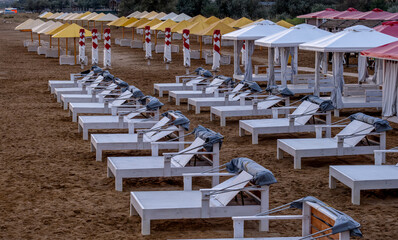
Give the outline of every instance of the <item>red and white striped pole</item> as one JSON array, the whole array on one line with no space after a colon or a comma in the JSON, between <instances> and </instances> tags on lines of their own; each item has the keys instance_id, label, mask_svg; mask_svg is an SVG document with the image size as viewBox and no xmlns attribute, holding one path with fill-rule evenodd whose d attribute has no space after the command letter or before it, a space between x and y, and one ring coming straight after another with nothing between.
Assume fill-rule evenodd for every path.
<instances>
[{"instance_id":1,"label":"red and white striped pole","mask_svg":"<svg viewBox=\"0 0 398 240\"><path fill-rule=\"evenodd\" d=\"M214 30L213 37L214 41L213 56L213 62L212 69L213 71L217 71L220 67L220 61L221 55L220 55L221 37L220 30Z\"/></svg>"},{"instance_id":2,"label":"red and white striped pole","mask_svg":"<svg viewBox=\"0 0 398 240\"><path fill-rule=\"evenodd\" d=\"M104 30L104 68L110 68L111 66L111 36L110 29L108 28Z\"/></svg>"},{"instance_id":3,"label":"red and white striped pole","mask_svg":"<svg viewBox=\"0 0 398 240\"><path fill-rule=\"evenodd\" d=\"M148 61L148 65L150 65L150 60L152 57L152 51L151 47L152 47L151 43L151 39L150 26L145 26L145 33L144 31L145 37L145 51L146 49L145 57Z\"/></svg>"},{"instance_id":4,"label":"red and white striped pole","mask_svg":"<svg viewBox=\"0 0 398 240\"><path fill-rule=\"evenodd\" d=\"M94 28L93 30L92 28L92 65L98 65L98 30Z\"/></svg>"},{"instance_id":5,"label":"red and white striped pole","mask_svg":"<svg viewBox=\"0 0 398 240\"><path fill-rule=\"evenodd\" d=\"M85 29L80 29L79 34L79 59L81 66L82 70L83 68L83 66L86 65L85 58Z\"/></svg>"},{"instance_id":6,"label":"red and white striped pole","mask_svg":"<svg viewBox=\"0 0 398 240\"><path fill-rule=\"evenodd\" d=\"M164 61L166 64L166 70L170 69L169 68L169 64L172 60L171 51L171 29L169 28L165 28L165 38L164 55Z\"/></svg>"},{"instance_id":7,"label":"red and white striped pole","mask_svg":"<svg viewBox=\"0 0 398 240\"><path fill-rule=\"evenodd\" d=\"M186 29L184 29L183 32L183 63L186 69L186 74L189 74L189 68L191 65L190 58L190 45L189 38L190 30Z\"/></svg>"}]
</instances>

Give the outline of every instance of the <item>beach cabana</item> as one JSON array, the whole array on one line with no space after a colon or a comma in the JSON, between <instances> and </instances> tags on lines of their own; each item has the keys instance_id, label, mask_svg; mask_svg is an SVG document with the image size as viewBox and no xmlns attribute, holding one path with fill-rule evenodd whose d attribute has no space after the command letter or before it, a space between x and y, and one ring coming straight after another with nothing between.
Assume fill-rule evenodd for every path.
<instances>
[{"instance_id":1,"label":"beach cabana","mask_svg":"<svg viewBox=\"0 0 398 240\"><path fill-rule=\"evenodd\" d=\"M44 33L45 35L49 35L50 37L50 47L47 51L46 53L46 57L57 58L62 55L68 55L68 53L63 51L60 46L60 38L58 38L58 47L56 51L56 49L52 49L51 45L52 41L52 36L61 31L70 25L69 23L62 24L61 22L62 25L52 30L50 30Z\"/></svg>"},{"instance_id":2,"label":"beach cabana","mask_svg":"<svg viewBox=\"0 0 398 240\"><path fill-rule=\"evenodd\" d=\"M76 39L80 37L80 29L84 29L85 31L85 37L90 37L92 36L91 31L88 30L76 24L72 24L57 33L53 35L53 38L65 38L66 40L66 52L68 52L68 48L67 50L68 44L68 39L73 38L74 44L74 64L73 64L71 60L71 56L66 55L62 56L60 56L60 64L68 64L70 65L78 64L76 52Z\"/></svg>"},{"instance_id":3,"label":"beach cabana","mask_svg":"<svg viewBox=\"0 0 398 240\"><path fill-rule=\"evenodd\" d=\"M117 38L115 38L115 43L121 45L122 47L122 40L124 46L130 46L130 39L126 39L125 36L125 26L128 25L130 23L134 22L134 20L137 20L138 22L138 19L132 18L129 19L125 17L121 17L117 22L112 25L113 26L122 28L122 37L121 39ZM109 23L108 26L111 26ZM127 22L128 24L126 24Z\"/></svg>"},{"instance_id":4,"label":"beach cabana","mask_svg":"<svg viewBox=\"0 0 398 240\"><path fill-rule=\"evenodd\" d=\"M229 24L230 27L237 28L242 28L242 26L244 26L248 24L253 22L253 21L245 17L243 17Z\"/></svg>"},{"instance_id":5,"label":"beach cabana","mask_svg":"<svg viewBox=\"0 0 398 240\"><path fill-rule=\"evenodd\" d=\"M182 13L178 15L173 18L170 19L176 22L180 22L184 20L188 20L192 18L191 17L183 13Z\"/></svg>"},{"instance_id":6,"label":"beach cabana","mask_svg":"<svg viewBox=\"0 0 398 240\"><path fill-rule=\"evenodd\" d=\"M29 40L24 40L24 46L29 48L29 45L37 45L38 47L38 42L35 42L33 39L33 34L32 29L35 27L40 25L44 23L45 22L39 19L38 19L30 21L28 20L21 24L16 27L15 30L18 30L22 32L30 32L31 34L31 39Z\"/></svg>"},{"instance_id":7,"label":"beach cabana","mask_svg":"<svg viewBox=\"0 0 398 240\"><path fill-rule=\"evenodd\" d=\"M280 32L286 29L286 28L280 26L269 20L264 20L264 21L256 23L248 27L243 28L229 33L224 35L223 38L229 40L234 40L234 73L233 77L238 80L255 81L266 81L266 76L257 76L252 74L252 68L251 57L254 51L254 41L261 38ZM245 74L243 74L240 68L240 54L245 40L246 44L246 55Z\"/></svg>"},{"instance_id":8,"label":"beach cabana","mask_svg":"<svg viewBox=\"0 0 398 240\"><path fill-rule=\"evenodd\" d=\"M398 21L387 21L389 22L384 22L380 25L373 28L374 29L382 33L387 34L391 36L396 37L398 38Z\"/></svg>"},{"instance_id":9,"label":"beach cabana","mask_svg":"<svg viewBox=\"0 0 398 240\"><path fill-rule=\"evenodd\" d=\"M139 20L132 23L128 25L125 26L128 28L132 28L132 38L131 47L134 48L142 48L143 46L143 40L135 40L134 32L137 27L149 22L149 20L145 18L143 18ZM138 34L138 29L137 32Z\"/></svg>"},{"instance_id":10,"label":"beach cabana","mask_svg":"<svg viewBox=\"0 0 398 240\"><path fill-rule=\"evenodd\" d=\"M134 17L135 18L140 14L142 13L140 11L136 11L132 13L127 16L127 18L133 18Z\"/></svg>"},{"instance_id":11,"label":"beach cabana","mask_svg":"<svg viewBox=\"0 0 398 240\"><path fill-rule=\"evenodd\" d=\"M60 13L56 13L46 18L49 19L54 19L59 16L63 14L61 11Z\"/></svg>"},{"instance_id":12,"label":"beach cabana","mask_svg":"<svg viewBox=\"0 0 398 240\"><path fill-rule=\"evenodd\" d=\"M64 13L60 15L56 17L55 16L55 20L63 20L61 19L69 14L70 13Z\"/></svg>"},{"instance_id":13,"label":"beach cabana","mask_svg":"<svg viewBox=\"0 0 398 240\"><path fill-rule=\"evenodd\" d=\"M315 26L307 24L300 24L272 35L256 40L254 45L268 47L268 62L269 66L268 75L268 85L272 86L276 85L275 78L275 68L273 63L274 55L273 48L279 48L281 55L281 82L283 87L287 87L287 80L292 78L298 74L298 48L300 44L321 38L326 36L333 35L330 32L320 29ZM327 73L327 61L326 54L324 54L323 63L324 63L323 67L324 73ZM288 75L288 63L289 55L292 56L291 67L290 73ZM294 84L292 87L288 86L290 90L295 93ZM308 76L309 80L315 77L306 75L304 76ZM313 89L307 89L313 91Z\"/></svg>"},{"instance_id":14,"label":"beach cabana","mask_svg":"<svg viewBox=\"0 0 398 240\"><path fill-rule=\"evenodd\" d=\"M45 34L47 32L55 29L63 25L61 22L53 22L53 23L49 25L46 27L40 28L37 32L38 36L42 35L40 34ZM39 46L37 51L39 55L42 54L46 54L49 48L51 48L52 44L52 38L50 34L50 37L48 46Z\"/></svg>"},{"instance_id":15,"label":"beach cabana","mask_svg":"<svg viewBox=\"0 0 398 240\"><path fill-rule=\"evenodd\" d=\"M50 12L47 12L47 13L43 15L40 17L38 18L42 18L46 19L54 14Z\"/></svg>"},{"instance_id":16,"label":"beach cabana","mask_svg":"<svg viewBox=\"0 0 398 240\"><path fill-rule=\"evenodd\" d=\"M222 23L229 25L227 24L229 24L235 21L235 20L229 17L226 17L220 20Z\"/></svg>"},{"instance_id":17,"label":"beach cabana","mask_svg":"<svg viewBox=\"0 0 398 240\"><path fill-rule=\"evenodd\" d=\"M41 18L49 12L46 11L42 13L37 17L40 18Z\"/></svg>"},{"instance_id":18,"label":"beach cabana","mask_svg":"<svg viewBox=\"0 0 398 240\"><path fill-rule=\"evenodd\" d=\"M382 101L382 115L384 118L388 118L388 120L398 123L398 41L391 43L385 45L374 48L369 49L361 52L361 55L368 57L371 57L379 59L383 62L383 67L382 82L383 86Z\"/></svg>"},{"instance_id":19,"label":"beach cabana","mask_svg":"<svg viewBox=\"0 0 398 240\"><path fill-rule=\"evenodd\" d=\"M174 18L175 17L179 15L173 12L169 12L171 13L164 15L166 16L164 16L159 19L163 21Z\"/></svg>"},{"instance_id":20,"label":"beach cabana","mask_svg":"<svg viewBox=\"0 0 398 240\"><path fill-rule=\"evenodd\" d=\"M185 29L194 24L194 23L184 20L171 27L172 37L173 40L181 40L182 38L182 34L178 33L179 31L183 31L183 29Z\"/></svg>"},{"instance_id":21,"label":"beach cabana","mask_svg":"<svg viewBox=\"0 0 398 240\"><path fill-rule=\"evenodd\" d=\"M301 44L298 48L316 52L315 63L315 81L314 94L319 96L320 92L320 84L319 67L320 65L321 53L333 53L333 60L332 64L334 89L332 92L331 99L336 109L348 108L375 107L381 107L381 102L370 102L366 101L366 95L362 99L356 98L343 98L344 77L343 74L344 70L343 65L343 53L358 53L362 51L396 41L398 40L397 38L378 32L375 30L362 25L358 25L345 29L345 30L316 40ZM358 58L358 81L362 82L366 80L366 77L364 73L366 70L366 59L362 58Z\"/></svg>"},{"instance_id":22,"label":"beach cabana","mask_svg":"<svg viewBox=\"0 0 398 240\"><path fill-rule=\"evenodd\" d=\"M39 46L43 45L41 43L40 34L38 32L48 27L54 23L54 21L50 21L52 20L45 22L44 23L33 28L32 29L32 33L34 33L38 34L38 40Z\"/></svg>"}]
</instances>

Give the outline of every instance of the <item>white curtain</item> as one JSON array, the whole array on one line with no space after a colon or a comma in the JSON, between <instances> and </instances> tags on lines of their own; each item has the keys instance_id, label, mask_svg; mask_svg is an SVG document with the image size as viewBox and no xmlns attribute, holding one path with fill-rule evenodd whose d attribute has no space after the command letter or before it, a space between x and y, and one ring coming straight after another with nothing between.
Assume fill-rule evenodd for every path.
<instances>
[{"instance_id":1,"label":"white curtain","mask_svg":"<svg viewBox=\"0 0 398 240\"><path fill-rule=\"evenodd\" d=\"M281 62L280 64L280 53L279 49L280 50L279 48L275 48L274 59L274 63L276 66L280 66Z\"/></svg>"},{"instance_id":2,"label":"white curtain","mask_svg":"<svg viewBox=\"0 0 398 240\"><path fill-rule=\"evenodd\" d=\"M280 51L280 55L281 69L281 78L282 86L285 87L287 86L287 69L289 54L289 48L283 47L278 51Z\"/></svg>"},{"instance_id":3,"label":"white curtain","mask_svg":"<svg viewBox=\"0 0 398 240\"><path fill-rule=\"evenodd\" d=\"M374 75L372 77L372 81L374 84L381 85L383 84L383 60L381 59L375 59Z\"/></svg>"},{"instance_id":4,"label":"white curtain","mask_svg":"<svg viewBox=\"0 0 398 240\"><path fill-rule=\"evenodd\" d=\"M367 59L365 56L359 55L358 58L358 83L362 83L366 82L366 81L369 76L367 66L368 68Z\"/></svg>"},{"instance_id":5,"label":"white curtain","mask_svg":"<svg viewBox=\"0 0 398 240\"><path fill-rule=\"evenodd\" d=\"M241 49L241 53L242 57L241 56L241 61L243 65L246 65L247 60L246 57L247 56L246 51L246 45L247 45L245 41L244 41L243 45Z\"/></svg>"},{"instance_id":6,"label":"white curtain","mask_svg":"<svg viewBox=\"0 0 398 240\"><path fill-rule=\"evenodd\" d=\"M234 49L234 74L240 75L244 74L243 73L240 67L240 58L241 50L243 46L243 41L241 40L237 40L239 41L236 41ZM235 57L236 55L236 59Z\"/></svg>"},{"instance_id":7,"label":"white curtain","mask_svg":"<svg viewBox=\"0 0 398 240\"><path fill-rule=\"evenodd\" d=\"M386 61L385 62L384 81L383 86L383 100L382 104L383 108L382 115L386 117L397 116L398 110L398 95L397 97L398 91L398 61L388 61L390 60Z\"/></svg>"},{"instance_id":8,"label":"white curtain","mask_svg":"<svg viewBox=\"0 0 398 240\"><path fill-rule=\"evenodd\" d=\"M292 58L291 63L292 71L292 75L296 75L298 74L298 47L290 47L289 52L290 50L290 54ZM293 80L293 76L292 77Z\"/></svg>"},{"instance_id":9,"label":"white curtain","mask_svg":"<svg viewBox=\"0 0 398 240\"><path fill-rule=\"evenodd\" d=\"M274 61L275 48L269 47L268 50L268 86L272 86L276 85L275 78L274 63L273 59Z\"/></svg>"},{"instance_id":10,"label":"white curtain","mask_svg":"<svg viewBox=\"0 0 398 240\"><path fill-rule=\"evenodd\" d=\"M331 99L335 108L337 109L341 109L343 105L342 96L342 92L344 84L344 78L343 74L344 70L343 63L343 53L339 53L335 52L333 55L333 70L334 88L331 95Z\"/></svg>"},{"instance_id":11,"label":"white curtain","mask_svg":"<svg viewBox=\"0 0 398 240\"><path fill-rule=\"evenodd\" d=\"M252 76L253 72L252 67L252 55L254 51L254 42L253 40L249 40L247 41L246 42L246 56L247 54L246 61L247 61L245 65L245 70L244 81L252 81Z\"/></svg>"}]
</instances>

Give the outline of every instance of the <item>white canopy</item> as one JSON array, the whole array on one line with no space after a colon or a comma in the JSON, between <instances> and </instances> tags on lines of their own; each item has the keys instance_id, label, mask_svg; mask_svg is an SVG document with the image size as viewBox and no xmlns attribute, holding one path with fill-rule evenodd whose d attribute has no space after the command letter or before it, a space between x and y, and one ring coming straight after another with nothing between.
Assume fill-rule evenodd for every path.
<instances>
[{"instance_id":1,"label":"white canopy","mask_svg":"<svg viewBox=\"0 0 398 240\"><path fill-rule=\"evenodd\" d=\"M66 16L70 14L71 13L65 13L63 14L62 14L59 16L54 19L60 20L58 19L62 19Z\"/></svg>"},{"instance_id":2,"label":"white canopy","mask_svg":"<svg viewBox=\"0 0 398 240\"><path fill-rule=\"evenodd\" d=\"M118 17L112 14L109 13L104 16L96 20L96 21L101 22L110 22L115 20L119 18Z\"/></svg>"},{"instance_id":3,"label":"white canopy","mask_svg":"<svg viewBox=\"0 0 398 240\"><path fill-rule=\"evenodd\" d=\"M192 18L191 17L183 13L182 13L178 15L173 18L170 19L176 22L180 22L184 20L188 20Z\"/></svg>"},{"instance_id":4,"label":"white canopy","mask_svg":"<svg viewBox=\"0 0 398 240\"><path fill-rule=\"evenodd\" d=\"M44 28L43 28L36 33L41 34L43 34L54 29L59 27L63 25L63 23L59 22L54 22L54 23Z\"/></svg>"},{"instance_id":5,"label":"white canopy","mask_svg":"<svg viewBox=\"0 0 398 240\"><path fill-rule=\"evenodd\" d=\"M127 18L130 18L135 17L140 14L142 13L138 11L136 11L127 16Z\"/></svg>"},{"instance_id":6,"label":"white canopy","mask_svg":"<svg viewBox=\"0 0 398 240\"><path fill-rule=\"evenodd\" d=\"M264 37L269 36L282 31L286 30L287 29L281 26L280 26L273 22L268 20L263 20L265 21L258 22L244 28L228 33L222 36L223 39L232 40L256 40Z\"/></svg>"},{"instance_id":7,"label":"white canopy","mask_svg":"<svg viewBox=\"0 0 398 240\"><path fill-rule=\"evenodd\" d=\"M324 37L332 35L332 33L318 28L315 26L307 24L302 24L295 26L267 37L262 38L255 41L255 45L263 46L268 47L295 47L302 43L304 43L318 39Z\"/></svg>"},{"instance_id":8,"label":"white canopy","mask_svg":"<svg viewBox=\"0 0 398 240\"><path fill-rule=\"evenodd\" d=\"M174 18L178 16L176 13L172 12L170 13L165 16L159 19L163 21Z\"/></svg>"},{"instance_id":9,"label":"white canopy","mask_svg":"<svg viewBox=\"0 0 398 240\"><path fill-rule=\"evenodd\" d=\"M398 41L398 38L393 37L389 35L381 33L371 28L365 26L359 25L347 28L343 31L309 42L305 43L299 45L300 49L321 52L358 52L379 46L396 41Z\"/></svg>"},{"instance_id":10,"label":"white canopy","mask_svg":"<svg viewBox=\"0 0 398 240\"><path fill-rule=\"evenodd\" d=\"M91 13L81 18L80 20L89 20L89 19L94 17L98 15L98 14L94 12L92 13Z\"/></svg>"},{"instance_id":11,"label":"white canopy","mask_svg":"<svg viewBox=\"0 0 398 240\"><path fill-rule=\"evenodd\" d=\"M44 23L33 28L32 27L32 32L37 33L42 30L46 28L54 23L54 21L46 21L48 22L44 22Z\"/></svg>"},{"instance_id":12,"label":"white canopy","mask_svg":"<svg viewBox=\"0 0 398 240\"><path fill-rule=\"evenodd\" d=\"M47 14L49 12L47 11L44 12L37 17L40 18Z\"/></svg>"}]
</instances>

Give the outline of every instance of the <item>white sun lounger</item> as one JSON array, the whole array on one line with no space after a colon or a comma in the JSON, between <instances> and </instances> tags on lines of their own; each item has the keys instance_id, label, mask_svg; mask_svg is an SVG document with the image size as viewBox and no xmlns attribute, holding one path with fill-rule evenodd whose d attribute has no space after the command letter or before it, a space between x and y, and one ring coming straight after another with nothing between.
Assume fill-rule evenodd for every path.
<instances>
[{"instance_id":1,"label":"white sun lounger","mask_svg":"<svg viewBox=\"0 0 398 240\"><path fill-rule=\"evenodd\" d=\"M115 187L117 191L122 191L123 179L132 178L155 177L161 177L182 176L183 173L194 173L206 171L219 166L219 143L213 144L213 152L206 152L202 145L206 142L198 137L192 142L185 142L185 144L190 144L188 147L177 153L170 153L162 154L165 156L158 156L156 145L163 144L160 142L152 142L152 150L153 156L125 157L108 157L108 162L107 166L108 173L108 177L115 177ZM218 178L214 177L213 182L214 186L218 184ZM192 160L195 155L198 156L198 159ZM206 155L212 155L211 159ZM176 144L181 144L180 142L176 142Z\"/></svg>"},{"instance_id":2,"label":"white sun lounger","mask_svg":"<svg viewBox=\"0 0 398 240\"><path fill-rule=\"evenodd\" d=\"M317 138L287 139L277 139L277 158L278 160L283 158L283 153L285 152L294 157L294 169L301 169L301 158L306 157L344 156L349 155L354 155L373 154L373 150L381 150L385 149L386 141L386 133L384 132L379 133L373 132L374 128L371 124L356 120L355 120L350 123L339 133L333 138L322 138L322 128L331 127L345 127L341 125L320 125L316 126L316 132ZM368 145L361 145L359 144L366 136L379 135L380 139L379 141L367 139Z\"/></svg>"},{"instance_id":3,"label":"white sun lounger","mask_svg":"<svg viewBox=\"0 0 398 240\"><path fill-rule=\"evenodd\" d=\"M166 92L178 90L193 90L195 87L195 90L200 90L205 86L208 84L209 79L201 76L195 75L191 75L193 76L176 76L176 83L155 83L154 86L154 94L159 93L159 97L163 97L164 93Z\"/></svg>"},{"instance_id":4,"label":"white sun lounger","mask_svg":"<svg viewBox=\"0 0 398 240\"><path fill-rule=\"evenodd\" d=\"M57 98L57 102L60 102L61 100L61 95L64 94L84 94L91 93L91 88L88 87L88 84L94 84L103 80L103 76L99 76L93 81L86 81L78 82L76 87L68 87L54 88L54 97ZM110 85L111 83L107 84Z\"/></svg>"},{"instance_id":5,"label":"white sun lounger","mask_svg":"<svg viewBox=\"0 0 398 240\"><path fill-rule=\"evenodd\" d=\"M316 119L320 122L326 123L326 125L331 125L331 112L323 113L318 112L319 108L319 105L306 100L305 100L297 107L290 106L285 108L290 108L296 110L291 114L289 114L287 118L278 118L278 113L272 115L276 118L268 119L244 120L239 120L239 136L244 136L246 131L252 134L252 144L258 144L258 136L261 134L294 133L303 132L315 132L315 123L309 124L309 120L313 117L318 116L326 116L326 120ZM330 128L327 128L327 133L326 137L331 137L331 133ZM279 111L280 107L275 109Z\"/></svg>"},{"instance_id":6,"label":"white sun lounger","mask_svg":"<svg viewBox=\"0 0 398 240\"><path fill-rule=\"evenodd\" d=\"M289 99L271 95L268 95L264 100L260 101L258 99L254 99L252 105L227 106L211 107L210 112L210 121L214 120L217 115L220 119L220 126L226 126L226 119L232 117L237 117L260 116L273 115L272 107L284 100L285 102L285 106L289 106ZM289 113L289 109L283 109L282 107L281 113L286 115ZM245 97L241 97L240 104L245 103ZM253 97L265 97L259 95Z\"/></svg>"},{"instance_id":7,"label":"white sun lounger","mask_svg":"<svg viewBox=\"0 0 398 240\"><path fill-rule=\"evenodd\" d=\"M398 165L382 165L384 157L383 154L388 153L398 153L398 149L388 150L378 150L374 151L375 155L375 165L358 165L350 166L352 165L340 166L330 166L329 171L329 187L332 189L336 188L337 182L338 181L351 188L351 192L352 204L360 205L360 194L361 190L390 189L398 189Z\"/></svg>"},{"instance_id":8,"label":"white sun lounger","mask_svg":"<svg viewBox=\"0 0 398 240\"><path fill-rule=\"evenodd\" d=\"M153 127L159 120L159 110L155 111L148 111L144 108L139 108L139 109L132 111L126 115L123 111L118 112L118 116L109 115L93 116L79 116L78 123L78 131L83 133L83 140L88 140L88 135L90 130L99 129L103 130L108 129L128 129L130 133L134 133L136 129L147 129ZM142 114L146 115L146 118L137 118Z\"/></svg>"},{"instance_id":9,"label":"white sun lounger","mask_svg":"<svg viewBox=\"0 0 398 240\"><path fill-rule=\"evenodd\" d=\"M173 219L219 218L247 215L253 215L268 210L269 194L269 186L260 186L246 187L244 191L247 197L243 206L238 203L230 203L235 197L247 184L253 177L253 176L243 170L239 175L227 173L201 173L183 174L184 178L184 191L157 191L131 192L130 205L130 215L139 215L141 218L141 231L143 235L150 235L150 220ZM233 176L233 177L210 189L192 190L192 176ZM264 231L268 230L268 222L262 221L260 228ZM260 191L260 197L254 195L249 191ZM222 190L218 193L212 193L217 190ZM230 191L221 191L225 189L230 189Z\"/></svg>"},{"instance_id":10,"label":"white sun lounger","mask_svg":"<svg viewBox=\"0 0 398 240\"><path fill-rule=\"evenodd\" d=\"M131 105L126 105L124 109L122 105L131 98L131 100L136 100L132 98L132 93L128 90L123 93L118 98L114 99L104 99L104 102L92 103L69 103L69 112L72 117L72 122L77 122L77 118L79 114L111 114L116 115L116 111L126 111L131 110ZM136 108L137 103L132 107ZM116 108L118 110L112 110Z\"/></svg>"},{"instance_id":11,"label":"white sun lounger","mask_svg":"<svg viewBox=\"0 0 398 240\"><path fill-rule=\"evenodd\" d=\"M94 78L94 72L92 71L87 74L76 73L74 74L70 74L70 80L49 80L48 83L49 90L51 91L51 94L53 94L55 88L66 88L77 87L78 85L78 81L80 80L85 81L91 78Z\"/></svg>"},{"instance_id":12,"label":"white sun lounger","mask_svg":"<svg viewBox=\"0 0 398 240\"><path fill-rule=\"evenodd\" d=\"M244 84L240 83L229 93L225 93L223 97L216 97L194 98L188 98L188 111L190 111L194 106L195 108L195 114L199 114L201 110L201 107L224 106L235 106L240 105L240 98L251 94L251 90L248 90L241 92L241 90L244 86ZM246 105L251 103L248 100L245 104Z\"/></svg>"},{"instance_id":13,"label":"white sun lounger","mask_svg":"<svg viewBox=\"0 0 398 240\"><path fill-rule=\"evenodd\" d=\"M169 103L174 97L176 104L176 105L180 105L181 100L190 98L199 97L216 97L223 96L223 93L219 91L220 86L224 83L224 80L219 78L214 78L210 84L201 90L187 90L173 91L169 91L169 93L168 97Z\"/></svg>"},{"instance_id":14,"label":"white sun lounger","mask_svg":"<svg viewBox=\"0 0 398 240\"><path fill-rule=\"evenodd\" d=\"M127 150L151 150L151 143L154 142L159 141L167 136L169 136L177 131L180 138L177 140L183 143L184 139L183 135L184 131L182 127L171 126L160 130L156 131L167 124L171 119L164 117L148 131L144 131L140 130L137 134L127 133L129 134L91 134L91 151L96 151L96 161L102 161L102 152L110 150L116 151ZM184 144L176 144L172 142L164 142L163 144L159 145L159 149L177 149L182 150Z\"/></svg>"}]
</instances>

